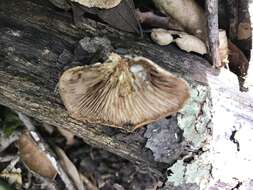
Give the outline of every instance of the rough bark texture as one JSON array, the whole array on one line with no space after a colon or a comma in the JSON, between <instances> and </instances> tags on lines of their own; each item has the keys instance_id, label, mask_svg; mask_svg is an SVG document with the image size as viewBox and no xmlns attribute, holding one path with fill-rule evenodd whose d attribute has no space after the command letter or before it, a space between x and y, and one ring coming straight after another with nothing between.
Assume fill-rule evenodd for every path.
<instances>
[{"instance_id":1,"label":"rough bark texture","mask_svg":"<svg viewBox=\"0 0 253 190\"><path fill-rule=\"evenodd\" d=\"M229 18L229 22L226 22L229 24L228 33L229 36L232 41L236 40L237 38L237 33L238 29L237 31L238 23L238 2L239 4L238 0L226 0Z\"/></svg>"},{"instance_id":2,"label":"rough bark texture","mask_svg":"<svg viewBox=\"0 0 253 190\"><path fill-rule=\"evenodd\" d=\"M210 54L213 65L218 68L222 66L221 63L219 52L219 37L218 18L218 0L209 0L207 1L206 2L206 8L208 31L209 50L209 54Z\"/></svg>"},{"instance_id":3,"label":"rough bark texture","mask_svg":"<svg viewBox=\"0 0 253 190\"><path fill-rule=\"evenodd\" d=\"M168 180L168 187L175 186L175 189L184 189L205 187L199 179L211 180L212 162L204 157L208 153L206 145L210 142L212 129L223 129L235 126L233 122L241 123L245 121L252 124L252 98L239 93L236 85L236 81L216 74L205 60L193 54L185 53L173 46L163 47L153 44L146 36L145 40L133 35L120 32L107 26L88 19L83 19L82 30L73 25L71 13L58 10L45 1L33 0L28 1L8 0L0 2L0 103L13 109L46 123L68 129L83 139L86 143L102 148L143 166L160 176L166 167L173 165L169 170L174 173ZM81 63L74 62L77 44L84 37L91 41L98 37L110 42L109 49L120 54L135 54L149 58L164 68L186 79L191 87L191 97L187 105L176 115L151 125L132 134L123 133L119 130L106 127L86 124L81 123L69 117L58 95L55 91L59 77L65 69ZM91 43L87 45L82 64L89 64L95 60L105 59L102 55L107 47L95 47ZM218 117L229 112L231 122L225 127ZM201 172L197 171L192 176L189 172L197 166L205 171ZM182 166L180 171L184 171L180 175L173 171L179 166ZM231 109L226 109L229 104Z\"/></svg>"},{"instance_id":4,"label":"rough bark texture","mask_svg":"<svg viewBox=\"0 0 253 190\"><path fill-rule=\"evenodd\" d=\"M250 54L252 47L252 25L250 15L250 3L253 3L248 0L241 0L238 7L238 19L237 32L237 36L236 43L241 50L243 51L248 59L250 58Z\"/></svg>"},{"instance_id":5,"label":"rough bark texture","mask_svg":"<svg viewBox=\"0 0 253 190\"><path fill-rule=\"evenodd\" d=\"M247 80L245 83L245 76L251 73L248 71L249 65L249 61L251 56L252 42L252 27L250 16L250 12L252 8L250 8L251 4L250 0L228 0L224 1L220 0L219 3L219 28L226 29L228 37L236 47L238 53L233 52L235 48L230 48L229 59L230 60L229 67L238 77L240 83L240 87L242 91L246 91L248 87ZM235 62L234 58L238 59Z\"/></svg>"},{"instance_id":6,"label":"rough bark texture","mask_svg":"<svg viewBox=\"0 0 253 190\"><path fill-rule=\"evenodd\" d=\"M78 122L69 117L63 106L59 96L55 91L59 77L65 68L75 65L75 63L62 63L67 61L68 57L64 58L66 52L72 53L74 50L78 41L85 37L93 38L99 36L110 40L114 51L123 54L135 54L144 56L153 60L165 68L194 82L206 83L205 71L210 69L206 61L194 55L186 54L173 47L167 48L162 48L149 42L132 35L120 32L106 26L87 19L83 26L83 30L80 30L73 25L71 13L60 11L45 2L35 1L23 1L11 0L9 1L1 1L0 8L0 31L1 35L0 40L0 103L44 122L60 127L67 128L84 139L87 143L107 150L132 161L149 167L158 173L159 166L162 163L155 162L150 151L144 148L146 139L142 136L143 130L136 134L124 134L117 130L113 130L106 127L97 126L85 124ZM175 154L168 158L167 163L172 163L179 156L183 153L183 149L175 150Z\"/></svg>"}]
</instances>

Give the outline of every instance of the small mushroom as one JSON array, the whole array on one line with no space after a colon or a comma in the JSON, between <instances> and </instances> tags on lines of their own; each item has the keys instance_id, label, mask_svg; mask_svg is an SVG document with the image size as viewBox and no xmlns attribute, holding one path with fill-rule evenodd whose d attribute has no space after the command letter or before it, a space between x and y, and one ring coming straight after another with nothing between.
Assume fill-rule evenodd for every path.
<instances>
[{"instance_id":1,"label":"small mushroom","mask_svg":"<svg viewBox=\"0 0 253 190\"><path fill-rule=\"evenodd\" d=\"M122 1L120 0L70 0L70 1L79 3L80 4L87 7L92 8L94 7L104 9L109 9L117 6Z\"/></svg>"},{"instance_id":2,"label":"small mushroom","mask_svg":"<svg viewBox=\"0 0 253 190\"><path fill-rule=\"evenodd\" d=\"M60 94L66 108L71 116L76 119L88 123L95 123L123 129L128 131L132 131L140 127L176 112L182 108L190 95L187 83L182 79L178 78L160 67L150 60L143 57L138 57L132 58L126 57L122 57L114 53L112 53L107 61L103 64L96 64L89 66L81 66L75 67L64 72L59 81L59 88Z\"/></svg>"},{"instance_id":3,"label":"small mushroom","mask_svg":"<svg viewBox=\"0 0 253 190\"><path fill-rule=\"evenodd\" d=\"M176 43L179 48L187 52L193 52L198 53L202 55L207 53L207 49L205 43L198 38L192 35L186 34L182 35L178 35L181 36L175 40Z\"/></svg>"},{"instance_id":4,"label":"small mushroom","mask_svg":"<svg viewBox=\"0 0 253 190\"><path fill-rule=\"evenodd\" d=\"M153 41L154 41L158 44L162 46L167 45L168 45L174 41L172 34L168 32L169 31L161 28L156 28L158 29L153 29L151 33L151 37Z\"/></svg>"},{"instance_id":5,"label":"small mushroom","mask_svg":"<svg viewBox=\"0 0 253 190\"><path fill-rule=\"evenodd\" d=\"M180 31L168 30L159 28L157 29L153 29L151 33L151 37L153 41L160 45L168 45L173 42L175 42L179 48L187 52L193 52L198 53L202 55L207 53L207 49L205 44L203 41L196 37L185 32Z\"/></svg>"},{"instance_id":6,"label":"small mushroom","mask_svg":"<svg viewBox=\"0 0 253 190\"><path fill-rule=\"evenodd\" d=\"M203 41L206 41L207 37L207 18L205 17L205 13L203 9L199 6L198 1L194 0L153 0L154 3L157 8L163 13L170 16L176 20L177 20L180 25L189 33L197 37Z\"/></svg>"}]
</instances>

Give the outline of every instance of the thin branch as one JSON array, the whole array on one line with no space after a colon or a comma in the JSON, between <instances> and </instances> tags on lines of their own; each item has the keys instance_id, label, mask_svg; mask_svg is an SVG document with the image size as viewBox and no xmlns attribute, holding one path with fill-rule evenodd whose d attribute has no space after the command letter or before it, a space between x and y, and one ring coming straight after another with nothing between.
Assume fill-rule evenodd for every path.
<instances>
[{"instance_id":1,"label":"thin branch","mask_svg":"<svg viewBox=\"0 0 253 190\"><path fill-rule=\"evenodd\" d=\"M17 159L18 156L16 155L7 155L1 156L0 154L0 163L3 162L9 162L13 160Z\"/></svg>"},{"instance_id":2,"label":"thin branch","mask_svg":"<svg viewBox=\"0 0 253 190\"><path fill-rule=\"evenodd\" d=\"M222 66L219 53L219 38L218 19L218 0L206 0L206 11L208 22L208 32L209 50L209 54L211 59L214 66L218 68Z\"/></svg>"},{"instance_id":3,"label":"thin branch","mask_svg":"<svg viewBox=\"0 0 253 190\"><path fill-rule=\"evenodd\" d=\"M10 136L6 137L3 131L0 131L0 153L2 152L7 148L13 143L17 140L18 140L20 133L19 131L14 131Z\"/></svg>"},{"instance_id":4,"label":"thin branch","mask_svg":"<svg viewBox=\"0 0 253 190\"><path fill-rule=\"evenodd\" d=\"M139 19L140 23L147 25L151 27L154 27L168 29L181 31L185 30L183 28L176 20L169 16L159 16L155 14L151 11L145 12L141 12L138 8L136 11L137 18Z\"/></svg>"}]
</instances>

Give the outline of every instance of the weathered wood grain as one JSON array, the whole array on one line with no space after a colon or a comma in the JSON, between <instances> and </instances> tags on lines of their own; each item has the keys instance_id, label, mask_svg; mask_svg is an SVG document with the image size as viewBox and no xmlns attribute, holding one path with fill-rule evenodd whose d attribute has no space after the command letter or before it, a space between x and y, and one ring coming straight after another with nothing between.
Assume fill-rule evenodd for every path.
<instances>
[{"instance_id":1,"label":"weathered wood grain","mask_svg":"<svg viewBox=\"0 0 253 190\"><path fill-rule=\"evenodd\" d=\"M122 54L135 54L144 56L151 59L164 68L186 79L191 84L202 86L207 86L208 84L206 73L213 73L207 61L193 54L188 54L181 51L173 46L165 47L161 47L152 43L147 36L143 40L136 36L118 31L103 24L95 22L89 19L85 19L81 30L73 24L71 12L66 12L56 9L45 1L28 1L9 0L0 2L0 104L7 106L14 110L24 113L36 119L49 124L68 129L80 137L87 143L107 150L138 164L145 166L158 174L162 171L164 164L154 161L151 151L145 148L146 139L143 137L144 129L134 134L125 134L118 130L113 130L105 127L81 123L69 117L61 101L59 96L55 91L59 77L66 67L71 67L71 64L66 64L59 61L59 57L65 50L73 53L78 41L84 37L101 37L109 39L115 52ZM174 154L167 160L167 163L172 163L185 151L181 149L176 149Z\"/></svg>"}]
</instances>

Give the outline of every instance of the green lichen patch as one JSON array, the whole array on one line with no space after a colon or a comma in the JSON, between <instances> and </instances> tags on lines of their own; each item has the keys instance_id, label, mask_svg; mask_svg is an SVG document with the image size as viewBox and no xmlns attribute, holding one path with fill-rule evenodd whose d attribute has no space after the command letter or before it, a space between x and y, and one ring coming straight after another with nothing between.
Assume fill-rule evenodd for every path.
<instances>
[{"instance_id":1,"label":"green lichen patch","mask_svg":"<svg viewBox=\"0 0 253 190\"><path fill-rule=\"evenodd\" d=\"M167 182L168 184L172 184L171 183L175 186L179 186L185 184L194 183L192 184L197 184L201 190L205 190L207 187L210 179L211 165L209 161L208 157L210 153L206 152L198 156L196 156L191 163L187 163L182 160L178 160L169 170L173 173L168 177Z\"/></svg>"},{"instance_id":2,"label":"green lichen patch","mask_svg":"<svg viewBox=\"0 0 253 190\"><path fill-rule=\"evenodd\" d=\"M203 144L207 142L210 137L210 131L211 123L210 123L212 116L211 109L212 111L212 105L208 97L209 97L208 87L197 85L199 86L191 86L191 97L188 102L180 113L177 117L178 121L178 126L184 131L183 135L186 140L187 141L195 147L193 148L200 148Z\"/></svg>"}]
</instances>

